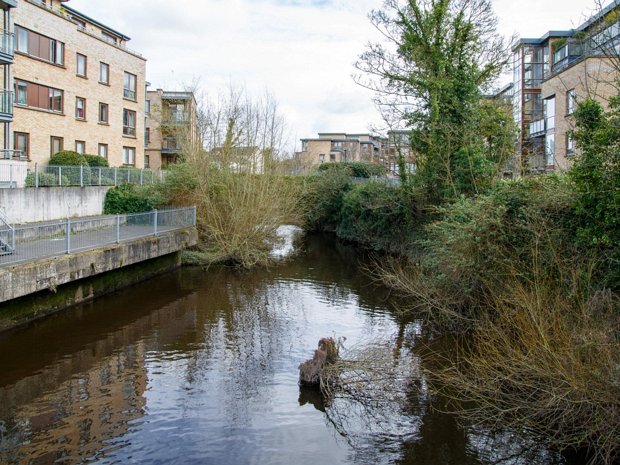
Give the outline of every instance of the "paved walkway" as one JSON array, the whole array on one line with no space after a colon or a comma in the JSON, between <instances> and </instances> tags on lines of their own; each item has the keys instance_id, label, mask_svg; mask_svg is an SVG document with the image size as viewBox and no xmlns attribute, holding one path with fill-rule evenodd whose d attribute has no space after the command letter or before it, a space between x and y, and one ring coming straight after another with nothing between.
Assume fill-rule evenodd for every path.
<instances>
[{"instance_id":1,"label":"paved walkway","mask_svg":"<svg viewBox=\"0 0 620 465\"><path fill-rule=\"evenodd\" d=\"M44 223L16 228L16 238L15 251L9 254L0 255L0 268L20 263L35 261L40 259L67 253L67 245L69 245L69 253L92 249L116 243L117 239L117 232L115 220L108 217L106 221L99 218L72 220L72 224L79 225L83 222L91 222L95 223L103 221L108 224L100 223L95 227L77 231L72 227L69 244L66 237L66 228L64 222ZM155 235L154 226L142 220L141 224L134 224L123 222L120 226L119 242L124 242ZM158 234L194 226L186 221L178 221L176 225L158 225L157 232ZM0 230L0 239L7 244L11 244L11 233L6 230Z\"/></svg>"}]
</instances>

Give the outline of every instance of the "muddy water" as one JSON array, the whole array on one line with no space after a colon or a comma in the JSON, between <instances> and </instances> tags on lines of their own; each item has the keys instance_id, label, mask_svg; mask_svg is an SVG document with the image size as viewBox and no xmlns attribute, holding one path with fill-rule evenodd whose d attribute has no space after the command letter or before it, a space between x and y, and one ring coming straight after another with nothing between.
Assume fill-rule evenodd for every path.
<instances>
[{"instance_id":1,"label":"muddy water","mask_svg":"<svg viewBox=\"0 0 620 465\"><path fill-rule=\"evenodd\" d=\"M521 442L510 433L493 439L480 429L459 427L451 416L435 410L423 377L411 379L408 405L385 413L389 427L379 426L380 420L356 418L343 428L334 406L327 406L311 391L299 391L297 365L309 356L321 336L346 336L348 346L372 339L393 341L399 357L417 364L415 340L424 329L419 321L402 321L393 314L388 291L372 286L359 268L364 259L354 248L333 242L333 237L307 237L298 256L270 269L241 273L225 269L183 269L10 333L0 336L0 462L38 464L100 463L259 464L489 464L514 454ZM535 449L526 459L519 455L503 463L556 463L547 452Z\"/></svg>"}]
</instances>

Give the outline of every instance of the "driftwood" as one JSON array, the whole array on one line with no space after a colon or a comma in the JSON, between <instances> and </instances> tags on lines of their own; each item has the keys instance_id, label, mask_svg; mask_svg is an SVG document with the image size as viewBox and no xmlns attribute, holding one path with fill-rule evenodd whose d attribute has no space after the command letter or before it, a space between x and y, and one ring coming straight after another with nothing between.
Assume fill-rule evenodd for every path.
<instances>
[{"instance_id":1,"label":"driftwood","mask_svg":"<svg viewBox=\"0 0 620 465\"><path fill-rule=\"evenodd\" d=\"M299 365L300 375L299 383L303 386L320 386L320 381L322 372L325 366L335 363L338 359L339 355L338 344L333 338L323 338L319 340L318 347L315 351L313 358L304 362Z\"/></svg>"}]
</instances>

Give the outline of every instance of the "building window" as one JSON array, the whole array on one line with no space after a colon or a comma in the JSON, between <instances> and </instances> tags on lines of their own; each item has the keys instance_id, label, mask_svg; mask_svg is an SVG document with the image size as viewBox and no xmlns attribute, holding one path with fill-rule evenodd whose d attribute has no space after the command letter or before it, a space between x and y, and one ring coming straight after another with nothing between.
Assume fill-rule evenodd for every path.
<instances>
[{"instance_id":1,"label":"building window","mask_svg":"<svg viewBox=\"0 0 620 465\"><path fill-rule=\"evenodd\" d=\"M124 98L132 100L137 100L136 91L136 83L137 79L136 75L126 72L124 72L124 95L123 93Z\"/></svg>"},{"instance_id":2,"label":"building window","mask_svg":"<svg viewBox=\"0 0 620 465\"><path fill-rule=\"evenodd\" d=\"M16 103L30 107L38 108L60 113L63 111L63 91L49 87L20 80L15 78L16 99Z\"/></svg>"},{"instance_id":3,"label":"building window","mask_svg":"<svg viewBox=\"0 0 620 465\"><path fill-rule=\"evenodd\" d=\"M136 112L131 110L123 109L123 135L135 137L136 133Z\"/></svg>"},{"instance_id":4,"label":"building window","mask_svg":"<svg viewBox=\"0 0 620 465\"><path fill-rule=\"evenodd\" d=\"M145 168L150 168L150 157L149 155L145 155L144 160L144 164Z\"/></svg>"},{"instance_id":5,"label":"building window","mask_svg":"<svg viewBox=\"0 0 620 465\"><path fill-rule=\"evenodd\" d=\"M570 134L567 134L566 137L566 150L567 154L574 154L574 140Z\"/></svg>"},{"instance_id":6,"label":"building window","mask_svg":"<svg viewBox=\"0 0 620 465\"><path fill-rule=\"evenodd\" d=\"M546 130L550 130L555 128L555 95L544 100L544 106L545 126Z\"/></svg>"},{"instance_id":7,"label":"building window","mask_svg":"<svg viewBox=\"0 0 620 465\"><path fill-rule=\"evenodd\" d=\"M330 161L336 161L336 154L332 153L330 155Z\"/></svg>"},{"instance_id":8,"label":"building window","mask_svg":"<svg viewBox=\"0 0 620 465\"><path fill-rule=\"evenodd\" d=\"M75 119L84 120L86 119L86 101L84 98L80 97L76 97Z\"/></svg>"},{"instance_id":9,"label":"building window","mask_svg":"<svg viewBox=\"0 0 620 465\"><path fill-rule=\"evenodd\" d=\"M57 153L63 150L63 139L64 138L60 137L51 136L50 143L50 155L52 156Z\"/></svg>"},{"instance_id":10,"label":"building window","mask_svg":"<svg viewBox=\"0 0 620 465\"><path fill-rule=\"evenodd\" d=\"M105 84L109 84L109 65L105 63L101 62L100 64L99 77L99 82Z\"/></svg>"},{"instance_id":11,"label":"building window","mask_svg":"<svg viewBox=\"0 0 620 465\"><path fill-rule=\"evenodd\" d=\"M21 152L21 154L29 158L29 134L20 132L14 132L14 150Z\"/></svg>"},{"instance_id":12,"label":"building window","mask_svg":"<svg viewBox=\"0 0 620 465\"><path fill-rule=\"evenodd\" d=\"M75 142L75 151L80 154L84 154L85 152L85 141L81 141L77 140Z\"/></svg>"},{"instance_id":13,"label":"building window","mask_svg":"<svg viewBox=\"0 0 620 465\"><path fill-rule=\"evenodd\" d=\"M123 149L122 160L124 165L135 165L135 148L133 147L123 147Z\"/></svg>"},{"instance_id":14,"label":"building window","mask_svg":"<svg viewBox=\"0 0 620 465\"><path fill-rule=\"evenodd\" d=\"M145 131L145 146L148 146L150 143L150 128L146 128Z\"/></svg>"},{"instance_id":15,"label":"building window","mask_svg":"<svg viewBox=\"0 0 620 465\"><path fill-rule=\"evenodd\" d=\"M16 49L18 51L54 64L60 65L64 65L64 43L50 38L16 25L15 27L17 40Z\"/></svg>"},{"instance_id":16,"label":"building window","mask_svg":"<svg viewBox=\"0 0 620 465\"><path fill-rule=\"evenodd\" d=\"M108 145L106 144L101 144L101 142L98 146L98 155L103 158L106 159L108 158Z\"/></svg>"},{"instance_id":17,"label":"building window","mask_svg":"<svg viewBox=\"0 0 620 465\"><path fill-rule=\"evenodd\" d=\"M555 163L555 139L554 134L547 134L545 138L545 158L547 166L553 166Z\"/></svg>"},{"instance_id":18,"label":"building window","mask_svg":"<svg viewBox=\"0 0 620 465\"><path fill-rule=\"evenodd\" d=\"M150 114L151 110L151 101L147 99L145 102L145 114Z\"/></svg>"},{"instance_id":19,"label":"building window","mask_svg":"<svg viewBox=\"0 0 620 465\"><path fill-rule=\"evenodd\" d=\"M567 113L568 115L573 114L576 108L576 104L575 89L571 89L567 91Z\"/></svg>"},{"instance_id":20,"label":"building window","mask_svg":"<svg viewBox=\"0 0 620 465\"><path fill-rule=\"evenodd\" d=\"M87 58L86 56L79 53L77 53L76 56L76 72L77 76L83 77L87 77Z\"/></svg>"},{"instance_id":21,"label":"building window","mask_svg":"<svg viewBox=\"0 0 620 465\"><path fill-rule=\"evenodd\" d=\"M320 154L319 156L319 160L322 164L325 160L325 154Z\"/></svg>"},{"instance_id":22,"label":"building window","mask_svg":"<svg viewBox=\"0 0 620 465\"><path fill-rule=\"evenodd\" d=\"M109 108L108 104L104 103L99 103L99 123L104 124L108 124L109 122Z\"/></svg>"}]
</instances>

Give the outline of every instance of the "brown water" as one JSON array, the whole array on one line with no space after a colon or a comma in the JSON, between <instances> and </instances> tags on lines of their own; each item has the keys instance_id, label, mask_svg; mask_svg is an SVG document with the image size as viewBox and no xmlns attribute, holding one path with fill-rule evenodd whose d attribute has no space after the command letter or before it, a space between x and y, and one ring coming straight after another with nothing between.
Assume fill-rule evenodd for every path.
<instances>
[{"instance_id":1,"label":"brown water","mask_svg":"<svg viewBox=\"0 0 620 465\"><path fill-rule=\"evenodd\" d=\"M415 340L424 330L419 321L402 321L393 315L388 291L372 286L358 264L365 259L354 248L333 242L333 237L306 237L298 257L270 269L242 273L225 269L183 269L0 336L0 463L49 464L89 463L268 464L445 464L486 465L513 455L524 443L508 433L491 438L484 430L458 427L452 416L437 412L422 376L411 379L408 405L371 420L353 417L345 430L334 427L335 406L326 408L313 391L299 391L297 365L310 356L320 336L347 336L347 346L371 339L393 340L401 360L417 363ZM530 456L516 455L502 463L556 463L546 451L533 448Z\"/></svg>"}]
</instances>

